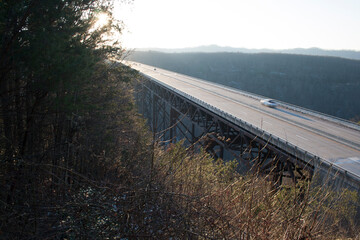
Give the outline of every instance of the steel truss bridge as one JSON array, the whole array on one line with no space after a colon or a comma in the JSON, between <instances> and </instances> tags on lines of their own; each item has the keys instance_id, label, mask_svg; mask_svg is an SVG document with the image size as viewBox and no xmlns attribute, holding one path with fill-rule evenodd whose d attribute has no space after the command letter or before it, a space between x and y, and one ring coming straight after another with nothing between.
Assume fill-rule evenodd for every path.
<instances>
[{"instance_id":1,"label":"steel truss bridge","mask_svg":"<svg viewBox=\"0 0 360 240\"><path fill-rule=\"evenodd\" d=\"M232 159L236 158L239 162L242 171L250 170L268 174L277 184L281 184L286 178L296 182L300 179L311 179L316 174L322 182L326 181L337 188L345 187L360 190L360 127L352 123L348 122L305 109L281 103L282 107L287 106L287 111L293 111L302 116L296 116L306 119L313 117L320 118L324 121L334 121L355 136L355 142L344 137L329 134L328 138L332 141L338 140L341 144L345 144L347 148L353 147L350 157L339 158L335 161L328 160L319 154L315 154L296 145L292 141L276 135L265 128L262 117L260 127L233 114L231 108L228 112L225 107L216 106L206 99L199 90L195 90L195 94L188 90L187 84L195 85L197 81L204 81L138 63L128 63L142 74L136 90L136 98L139 110L148 120L152 130L163 143L173 143L183 139L188 146L195 143L201 144L206 151L212 154L215 158ZM248 98L255 98L257 103L261 96L256 95L214 84L210 86L224 89L230 92L225 95L228 99L224 106L230 105L230 101L236 101L229 96L234 92ZM174 79L185 79L193 81L182 82L178 88ZM346 159L345 163L335 164L340 159ZM215 89L214 94L220 95L219 91Z\"/></svg>"}]
</instances>

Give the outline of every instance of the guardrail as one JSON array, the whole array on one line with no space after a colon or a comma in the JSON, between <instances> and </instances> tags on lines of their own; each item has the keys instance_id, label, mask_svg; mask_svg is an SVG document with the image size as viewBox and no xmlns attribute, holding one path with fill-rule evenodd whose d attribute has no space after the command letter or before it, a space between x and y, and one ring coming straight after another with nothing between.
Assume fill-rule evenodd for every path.
<instances>
[{"instance_id":1,"label":"guardrail","mask_svg":"<svg viewBox=\"0 0 360 240\"><path fill-rule=\"evenodd\" d=\"M347 171L339 166L335 165L329 161L325 159L319 157L312 153L306 151L302 149L283 139L273 135L228 113L223 111L220 109L203 101L166 84L154 78L143 73L139 73L143 76L176 93L209 110L229 121L248 131L261 138L267 142L279 148L295 157L302 159L305 162L315 167L317 171L321 171L326 173L330 173L334 176L337 175L341 175L343 180L342 182L351 187L357 190L360 190L360 177L352 173ZM255 95L249 94L250 98Z\"/></svg>"},{"instance_id":2,"label":"guardrail","mask_svg":"<svg viewBox=\"0 0 360 240\"><path fill-rule=\"evenodd\" d=\"M335 116L333 116L313 110L298 106L288 103L277 100L275 101L281 106L288 109L302 113L314 116L319 118L325 120L350 128L360 131L360 125L345 119L340 118ZM242 94L244 96L259 100L269 98L261 95L248 92L243 90L213 82L211 82L201 79L193 77L192 77L199 81L209 84L238 93ZM185 76L187 75L182 75Z\"/></svg>"}]
</instances>

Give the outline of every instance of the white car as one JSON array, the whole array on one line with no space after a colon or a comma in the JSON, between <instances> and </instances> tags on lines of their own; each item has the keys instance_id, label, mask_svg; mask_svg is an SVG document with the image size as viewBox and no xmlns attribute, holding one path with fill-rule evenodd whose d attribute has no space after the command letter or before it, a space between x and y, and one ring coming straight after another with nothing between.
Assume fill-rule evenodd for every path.
<instances>
[{"instance_id":1,"label":"white car","mask_svg":"<svg viewBox=\"0 0 360 240\"><path fill-rule=\"evenodd\" d=\"M273 108L277 107L279 105L272 99L264 99L260 100L260 103L265 106Z\"/></svg>"}]
</instances>

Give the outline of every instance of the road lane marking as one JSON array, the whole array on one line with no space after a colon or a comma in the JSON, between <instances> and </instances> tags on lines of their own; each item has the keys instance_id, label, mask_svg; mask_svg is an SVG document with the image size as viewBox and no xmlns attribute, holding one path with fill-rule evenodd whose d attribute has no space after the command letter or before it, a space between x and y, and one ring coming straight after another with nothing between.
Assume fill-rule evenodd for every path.
<instances>
[{"instance_id":1,"label":"road lane marking","mask_svg":"<svg viewBox=\"0 0 360 240\"><path fill-rule=\"evenodd\" d=\"M214 90L204 88L199 86L193 83L200 82L205 85L219 87L212 83L207 82L201 79L196 78L178 74L178 77L171 76L166 73L160 73L160 71L157 72L152 70L152 68L148 68L151 72L164 75L167 77L175 79L181 82L183 82L198 88L200 88L206 92L231 101L253 110L262 112L288 124L293 125L297 127L302 128L325 139L331 140L338 143L342 144L351 149L354 150L360 151L360 145L354 143L354 142L330 133L329 131L325 132L324 130L318 129L302 123L293 120L277 114L271 113L264 109L260 109L256 106L245 103L239 100L236 100L231 97L227 96L223 94L214 92ZM191 83L183 79L177 78L179 77L184 77L185 79L189 79L195 82ZM219 88L223 90L229 90L232 92L234 91L223 87ZM297 136L304 140L309 141L309 140L301 136Z\"/></svg>"},{"instance_id":2,"label":"road lane marking","mask_svg":"<svg viewBox=\"0 0 360 240\"><path fill-rule=\"evenodd\" d=\"M296 136L304 140L308 141L308 139L304 137L297 135Z\"/></svg>"}]
</instances>

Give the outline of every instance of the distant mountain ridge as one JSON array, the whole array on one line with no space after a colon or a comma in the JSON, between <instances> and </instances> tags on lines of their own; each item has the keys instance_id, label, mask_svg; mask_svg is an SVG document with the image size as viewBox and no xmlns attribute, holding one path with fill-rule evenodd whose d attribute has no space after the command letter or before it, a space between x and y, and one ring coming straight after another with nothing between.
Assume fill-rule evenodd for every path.
<instances>
[{"instance_id":1,"label":"distant mountain ridge","mask_svg":"<svg viewBox=\"0 0 360 240\"><path fill-rule=\"evenodd\" d=\"M155 51L167 53L179 53L202 52L208 53L225 52L231 52L254 53L274 53L297 54L306 55L321 56L327 56L338 57L356 60L360 60L360 51L344 50L327 50L319 48L300 48L279 50L267 49L258 49L236 48L224 46L212 45L201 46L188 48L140 48L135 51Z\"/></svg>"}]
</instances>

